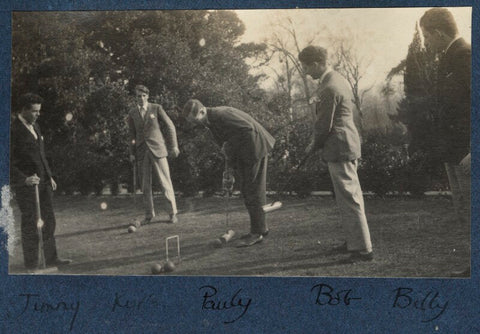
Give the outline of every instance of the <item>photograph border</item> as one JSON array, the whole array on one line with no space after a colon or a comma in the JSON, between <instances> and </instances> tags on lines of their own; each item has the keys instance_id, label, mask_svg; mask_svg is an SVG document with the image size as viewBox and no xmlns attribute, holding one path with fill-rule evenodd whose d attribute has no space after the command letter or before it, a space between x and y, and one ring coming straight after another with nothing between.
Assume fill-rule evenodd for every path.
<instances>
[{"instance_id":1,"label":"photograph border","mask_svg":"<svg viewBox=\"0 0 480 334\"><path fill-rule=\"evenodd\" d=\"M471 279L357 278L307 277L208 277L162 276L52 276L8 275L7 235L2 233L0 239L0 310L0 332L73 333L186 333L219 332L249 333L348 332L396 332L400 333L427 332L443 333L480 331L479 319L479 249L478 200L479 147L472 144L472 170ZM471 143L479 143L478 114L474 112L480 104L478 45L480 41L479 16L480 2L474 0L466 1L354 1L307 1L210 1L206 0L192 1L105 1L85 0L81 1L11 0L0 5L1 46L0 53L0 157L0 179L3 200L9 184L9 149L11 78L11 12L16 11L124 10L215 9L362 8L398 7L450 7L465 6L472 7L472 104ZM204 289L216 290L215 306L206 302ZM328 288L321 299L314 293L320 285ZM6 219L5 204L2 200L2 219ZM443 308L443 312L433 320L431 315ZM324 302L328 297L331 303Z\"/></svg>"}]
</instances>

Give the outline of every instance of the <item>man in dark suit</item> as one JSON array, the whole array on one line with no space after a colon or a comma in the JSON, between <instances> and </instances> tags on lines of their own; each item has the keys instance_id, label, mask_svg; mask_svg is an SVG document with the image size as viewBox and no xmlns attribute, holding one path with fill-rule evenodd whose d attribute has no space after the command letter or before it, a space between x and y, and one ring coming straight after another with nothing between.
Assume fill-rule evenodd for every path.
<instances>
[{"instance_id":1,"label":"man in dark suit","mask_svg":"<svg viewBox=\"0 0 480 334\"><path fill-rule=\"evenodd\" d=\"M208 128L212 134L215 141L222 149L227 159L229 169L233 169L240 182L241 190L250 218L250 233L242 237L244 246L250 246L262 241L268 232L265 216L262 207L266 201L266 180L268 159L268 154L274 146L275 140L258 122L245 112L234 108L225 106L210 108L206 108L200 101L193 99L187 102L184 107L184 116L190 123L202 125Z\"/></svg>"},{"instance_id":2,"label":"man in dark suit","mask_svg":"<svg viewBox=\"0 0 480 334\"><path fill-rule=\"evenodd\" d=\"M40 96L28 93L20 97L20 112L11 124L11 156L10 183L15 192L15 197L21 212L21 234L25 268L32 270L38 266L38 255L39 241L37 232L35 194L34 185L38 186L39 190L41 217L44 222L43 235L46 266L59 266L69 264L71 260L63 260L58 258L54 234L56 223L52 203L52 193L57 187L52 175L44 150L44 144L40 129L36 121L40 114L41 105L43 100Z\"/></svg>"},{"instance_id":3,"label":"man in dark suit","mask_svg":"<svg viewBox=\"0 0 480 334\"><path fill-rule=\"evenodd\" d=\"M455 20L451 12L444 8L433 8L425 12L420 21L420 25L424 38L425 47L439 54L440 61L438 71L438 77L437 100L439 112L438 125L439 150L443 159L448 177L455 210L461 224L470 224L470 166L471 162L470 149L471 57L471 47L459 34ZM470 267L464 273L469 276Z\"/></svg>"},{"instance_id":4,"label":"man in dark suit","mask_svg":"<svg viewBox=\"0 0 480 334\"><path fill-rule=\"evenodd\" d=\"M369 230L365 213L363 195L357 173L358 160L361 155L360 138L354 122L353 113L354 108L352 93L345 79L338 73L327 67L327 52L324 48L313 46L308 46L300 52L299 59L306 74L319 81L319 87L311 102L315 104L315 120L312 140L306 150L307 155L316 150L322 150L322 159L327 162L329 171L334 188L336 201L342 214L342 219L346 234L346 242L334 250L351 254L349 260L354 261L369 261L373 259L373 253Z\"/></svg>"},{"instance_id":5,"label":"man in dark suit","mask_svg":"<svg viewBox=\"0 0 480 334\"><path fill-rule=\"evenodd\" d=\"M135 89L137 106L129 112L128 120L130 137L130 159L133 163L137 163L141 182L144 199L145 213L145 219L140 224L148 224L155 215L152 188L152 173L155 173L159 180L165 196L169 205L167 210L170 218L169 223L178 223L176 201L173 186L171 180L167 156L177 157L179 154L175 126L166 113L160 105L148 102L149 92L148 88L142 85L137 85Z\"/></svg>"}]
</instances>

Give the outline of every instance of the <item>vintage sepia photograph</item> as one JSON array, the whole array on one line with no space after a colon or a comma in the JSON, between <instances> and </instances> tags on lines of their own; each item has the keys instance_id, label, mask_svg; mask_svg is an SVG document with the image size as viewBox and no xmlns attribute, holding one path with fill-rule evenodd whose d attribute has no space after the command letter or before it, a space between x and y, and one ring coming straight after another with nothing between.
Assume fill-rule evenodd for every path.
<instances>
[{"instance_id":1,"label":"vintage sepia photograph","mask_svg":"<svg viewBox=\"0 0 480 334\"><path fill-rule=\"evenodd\" d=\"M420 278L470 278L471 258L470 148L472 7L414 7L407 8L91 11L12 11L10 158L10 220L8 227L8 274L37 275L335 277Z\"/></svg>"}]
</instances>

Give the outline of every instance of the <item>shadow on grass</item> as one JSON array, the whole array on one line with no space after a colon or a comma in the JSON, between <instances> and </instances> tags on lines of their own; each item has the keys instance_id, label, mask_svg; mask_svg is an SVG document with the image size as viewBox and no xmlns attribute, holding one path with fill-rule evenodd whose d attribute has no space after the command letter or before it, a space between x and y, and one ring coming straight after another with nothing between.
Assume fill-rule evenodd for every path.
<instances>
[{"instance_id":1,"label":"shadow on grass","mask_svg":"<svg viewBox=\"0 0 480 334\"><path fill-rule=\"evenodd\" d=\"M88 230L66 233L55 235L55 238L58 239L71 237L83 235L92 233L105 232L124 229L126 229L132 224L123 224L125 225L114 226L96 229L92 229Z\"/></svg>"}]
</instances>

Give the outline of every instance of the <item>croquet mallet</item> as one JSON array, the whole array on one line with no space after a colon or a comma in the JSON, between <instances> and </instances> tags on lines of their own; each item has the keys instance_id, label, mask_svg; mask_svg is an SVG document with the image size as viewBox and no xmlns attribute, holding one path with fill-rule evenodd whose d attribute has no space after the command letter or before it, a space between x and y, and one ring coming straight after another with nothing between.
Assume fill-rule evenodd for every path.
<instances>
[{"instance_id":1,"label":"croquet mallet","mask_svg":"<svg viewBox=\"0 0 480 334\"><path fill-rule=\"evenodd\" d=\"M287 181L281 189L276 193L275 200L271 203L265 204L265 205L261 207L264 213L268 213L280 209L283 205L283 203L279 200L282 192L284 191L291 182L293 178L300 169L307 161L310 156L310 155L307 154L306 156L302 158L302 159L295 168L295 172L291 174Z\"/></svg>"},{"instance_id":2,"label":"croquet mallet","mask_svg":"<svg viewBox=\"0 0 480 334\"><path fill-rule=\"evenodd\" d=\"M228 163L225 159L225 169L222 176L222 187L224 192L225 202L225 217L226 233L219 238L223 245L227 243L234 237L235 233L232 229L229 229L229 214L230 210L229 205L229 199L233 192L233 188L235 181L234 174L233 176L233 171L228 168Z\"/></svg>"},{"instance_id":3,"label":"croquet mallet","mask_svg":"<svg viewBox=\"0 0 480 334\"><path fill-rule=\"evenodd\" d=\"M49 273L57 271L59 269L56 267L52 267L46 268L46 262L44 248L43 231L44 223L41 217L40 202L38 184L34 184L35 194L36 218L36 224L38 237L39 241L38 258L38 268L35 273Z\"/></svg>"}]
</instances>

